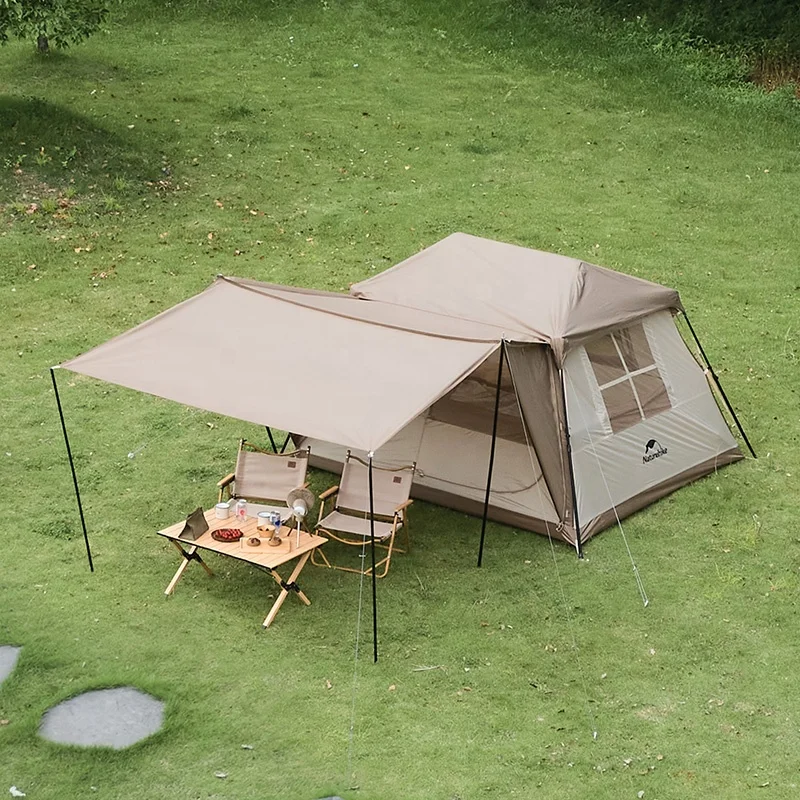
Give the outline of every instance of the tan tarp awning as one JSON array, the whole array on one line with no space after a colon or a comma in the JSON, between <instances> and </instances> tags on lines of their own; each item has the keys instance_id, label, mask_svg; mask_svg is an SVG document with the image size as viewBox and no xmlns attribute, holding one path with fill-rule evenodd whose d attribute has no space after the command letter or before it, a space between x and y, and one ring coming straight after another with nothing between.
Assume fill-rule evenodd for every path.
<instances>
[{"instance_id":1,"label":"tan tarp awning","mask_svg":"<svg viewBox=\"0 0 800 800\"><path fill-rule=\"evenodd\" d=\"M246 280L219 278L206 290L61 366L71 371L228 416L364 450L375 450L464 378L499 346L503 331L492 326L374 302L366 302L344 295L280 287Z\"/></svg>"},{"instance_id":2,"label":"tan tarp awning","mask_svg":"<svg viewBox=\"0 0 800 800\"><path fill-rule=\"evenodd\" d=\"M590 338L627 325L656 311L682 308L677 291L648 281L564 256L494 241L462 233L455 233L393 267L351 288L352 295L493 325L503 330L510 341L537 341L550 344L560 362L570 348Z\"/></svg>"}]
</instances>

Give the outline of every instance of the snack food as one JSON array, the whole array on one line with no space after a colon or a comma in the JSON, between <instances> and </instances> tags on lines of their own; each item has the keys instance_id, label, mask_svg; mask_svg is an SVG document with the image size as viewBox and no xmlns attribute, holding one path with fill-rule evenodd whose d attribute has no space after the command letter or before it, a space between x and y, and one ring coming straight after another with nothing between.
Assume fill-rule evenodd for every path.
<instances>
[{"instance_id":1,"label":"snack food","mask_svg":"<svg viewBox=\"0 0 800 800\"><path fill-rule=\"evenodd\" d=\"M255 547L257 547L261 545L261 539L258 537L250 537L248 540L248 545Z\"/></svg>"},{"instance_id":2,"label":"snack food","mask_svg":"<svg viewBox=\"0 0 800 800\"><path fill-rule=\"evenodd\" d=\"M211 535L214 540L222 542L234 542L239 540L243 536L241 529L221 528L216 530L212 531Z\"/></svg>"}]
</instances>

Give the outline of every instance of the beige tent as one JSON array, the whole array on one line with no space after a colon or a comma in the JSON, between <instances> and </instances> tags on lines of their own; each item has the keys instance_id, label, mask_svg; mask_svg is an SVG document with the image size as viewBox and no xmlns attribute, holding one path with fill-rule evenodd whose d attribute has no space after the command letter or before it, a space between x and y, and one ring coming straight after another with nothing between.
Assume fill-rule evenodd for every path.
<instances>
[{"instance_id":1,"label":"beige tent","mask_svg":"<svg viewBox=\"0 0 800 800\"><path fill-rule=\"evenodd\" d=\"M564 539L576 546L611 522L698 477L742 456L717 406L705 376L676 329L672 316L683 309L676 291L572 259L456 233L381 275L354 287L350 296L219 277L207 290L85 354L63 364L64 368L190 405L288 431L309 442L318 465L338 470L348 448L381 464L418 463L413 495Z\"/></svg>"},{"instance_id":2,"label":"beige tent","mask_svg":"<svg viewBox=\"0 0 800 800\"><path fill-rule=\"evenodd\" d=\"M418 462L412 495L479 515L483 509L493 434L496 447L488 517L558 537L576 545L621 518L689 482L743 457L716 403L704 373L710 368L694 359L675 326L674 315L683 310L677 291L570 258L456 233L350 290L354 297L406 309L425 310L447 318L480 322L502 330L508 369L500 373L500 350L380 448L379 459L389 463ZM342 449L308 436L317 465L337 470L343 456ZM495 391L501 373L499 397Z\"/></svg>"}]
</instances>

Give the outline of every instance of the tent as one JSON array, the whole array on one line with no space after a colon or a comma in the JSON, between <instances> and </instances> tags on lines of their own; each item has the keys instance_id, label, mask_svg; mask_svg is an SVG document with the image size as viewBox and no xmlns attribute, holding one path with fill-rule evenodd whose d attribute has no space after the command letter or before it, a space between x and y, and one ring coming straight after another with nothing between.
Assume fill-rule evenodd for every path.
<instances>
[{"instance_id":1,"label":"tent","mask_svg":"<svg viewBox=\"0 0 800 800\"><path fill-rule=\"evenodd\" d=\"M310 444L318 465L338 469L348 448L386 464L417 462L414 495L470 512L488 517L561 538L581 550L583 541L609 524L690 481L743 457L716 403L702 366L693 358L674 324L674 314L684 311L675 290L576 260L456 233L384 273L353 287L350 295L299 289L221 276L203 292L61 366L72 371L229 416L289 431Z\"/></svg>"},{"instance_id":2,"label":"tent","mask_svg":"<svg viewBox=\"0 0 800 800\"><path fill-rule=\"evenodd\" d=\"M675 315L686 314L676 290L567 257L456 233L384 272L351 288L352 297L491 325L502 330L503 347L383 445L379 458L387 463L418 463L412 495L474 514L483 512L489 452L495 453L488 516L493 519L561 538L581 550L581 543L609 525L695 479L743 457L720 412L705 374L709 375L738 427L739 423L708 363L696 362L676 327ZM317 466L340 469L343 449L307 436ZM501 354L509 366L503 373Z\"/></svg>"}]
</instances>

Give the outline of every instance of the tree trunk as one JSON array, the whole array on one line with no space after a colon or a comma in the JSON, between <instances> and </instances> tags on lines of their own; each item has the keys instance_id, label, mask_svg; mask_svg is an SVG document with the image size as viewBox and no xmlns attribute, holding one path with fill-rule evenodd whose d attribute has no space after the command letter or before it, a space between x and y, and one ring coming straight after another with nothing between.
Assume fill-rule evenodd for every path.
<instances>
[{"instance_id":1,"label":"tree trunk","mask_svg":"<svg viewBox=\"0 0 800 800\"><path fill-rule=\"evenodd\" d=\"M47 36L39 35L37 41L37 48L40 53L49 53L49 42Z\"/></svg>"}]
</instances>

